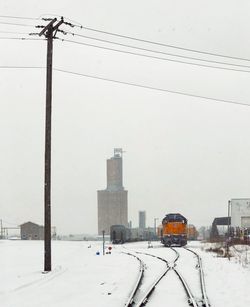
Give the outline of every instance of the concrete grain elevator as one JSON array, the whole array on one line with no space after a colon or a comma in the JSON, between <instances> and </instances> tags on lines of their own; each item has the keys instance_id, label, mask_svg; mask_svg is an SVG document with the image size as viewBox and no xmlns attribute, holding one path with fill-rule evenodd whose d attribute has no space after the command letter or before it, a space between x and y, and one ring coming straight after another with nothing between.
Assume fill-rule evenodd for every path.
<instances>
[{"instance_id":1,"label":"concrete grain elevator","mask_svg":"<svg viewBox=\"0 0 250 307\"><path fill-rule=\"evenodd\" d=\"M124 190L123 183L122 158L122 152L123 152L121 148L115 148L113 157L107 160L107 188L104 190L100 190L97 192L98 200L98 234L102 234L103 229L106 234L110 234L110 226L119 224L120 225L128 226L128 210L127 197L128 191Z\"/></svg>"}]
</instances>

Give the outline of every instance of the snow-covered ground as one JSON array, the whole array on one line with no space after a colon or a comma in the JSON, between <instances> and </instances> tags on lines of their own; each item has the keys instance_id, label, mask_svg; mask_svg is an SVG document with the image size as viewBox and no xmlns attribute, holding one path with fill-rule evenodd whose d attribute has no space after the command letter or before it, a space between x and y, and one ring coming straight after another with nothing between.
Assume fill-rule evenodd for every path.
<instances>
[{"instance_id":1,"label":"snow-covered ground","mask_svg":"<svg viewBox=\"0 0 250 307\"><path fill-rule=\"evenodd\" d=\"M113 247L111 254L102 255L102 242L91 242L79 241L75 242L59 241L52 241L52 273L43 274L43 241L14 241L0 240L0 278L1 282L0 293L0 307L65 307L77 307L81 306L90 307L98 306L103 307L118 307L124 305L136 280L139 266L138 262L135 258L122 253L127 250L142 251L164 256L172 262L174 254L165 248L161 248L158 242L153 243L154 248L148 249L147 242L132 243L121 246L117 245ZM195 242L190 242L189 247L201 255L203 262L207 292L212 306L217 307L225 306L230 307L248 306L250 302L250 294L249 290L250 280L250 265L242 259L250 259L250 251L247 252L245 247L238 247L234 257L230 260L218 257L213 253L205 252L203 243ZM177 291L178 283L174 274L169 274L167 281L168 293L177 293L183 291L180 287ZM162 264L155 264L152 259L148 261L147 276L158 273L162 268ZM157 302L167 299L163 280L158 292L154 294ZM192 260L179 262L179 270L186 274L188 265L193 270ZM182 292L179 297L184 297ZM171 304L175 302L167 301Z\"/></svg>"}]
</instances>

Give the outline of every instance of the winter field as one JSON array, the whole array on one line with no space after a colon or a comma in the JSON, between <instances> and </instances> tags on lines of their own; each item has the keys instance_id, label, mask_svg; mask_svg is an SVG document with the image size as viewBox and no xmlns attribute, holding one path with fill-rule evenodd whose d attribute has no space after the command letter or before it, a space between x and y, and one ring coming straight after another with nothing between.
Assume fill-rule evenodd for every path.
<instances>
[{"instance_id":1,"label":"winter field","mask_svg":"<svg viewBox=\"0 0 250 307\"><path fill-rule=\"evenodd\" d=\"M43 274L43 241L0 240L0 276L1 280L0 297L0 306L5 307L81 307L114 307L125 306L138 275L138 262L135 258L124 253L129 252L133 254L137 251L158 255L172 262L173 254L172 249L161 247L159 242L153 242L153 248L148 248L148 242L143 242L112 246L111 254L102 255L102 242L68 241L52 241L52 272ZM202 259L207 293L212 307L241 307L250 305L250 247L238 246L232 250L234 256L230 259L218 257L213 253L203 251L207 245L197 242L190 242L187 247L199 253ZM181 307L188 306L184 290L180 286L180 282L170 270L167 275L160 281L147 306L161 306L163 301L169 306ZM178 248L181 256L177 266L184 276L190 274L189 281L195 295L197 283L197 277L195 273L195 260L184 249ZM144 284L140 285L142 291L155 279L159 272L163 270L163 264L150 257L141 254L141 258L146 263ZM106 248L112 245L106 244Z\"/></svg>"}]
</instances>

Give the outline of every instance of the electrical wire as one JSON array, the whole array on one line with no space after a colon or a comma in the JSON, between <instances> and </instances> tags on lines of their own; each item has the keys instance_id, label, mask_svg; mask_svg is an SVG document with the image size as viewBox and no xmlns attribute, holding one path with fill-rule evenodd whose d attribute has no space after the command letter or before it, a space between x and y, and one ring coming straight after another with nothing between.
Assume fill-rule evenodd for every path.
<instances>
[{"instance_id":1,"label":"electrical wire","mask_svg":"<svg viewBox=\"0 0 250 307\"><path fill-rule=\"evenodd\" d=\"M158 42L147 40L120 34L101 30L89 27L85 27L80 23L67 18L63 19L68 20L73 22L76 24L72 25L72 26L81 28L86 30L95 32L109 35L118 37L137 41L166 47L171 48L187 51L197 53L214 56L221 57L238 60L249 61L250 61L250 59L241 57L237 57L233 56L225 55L218 53L209 52L205 51L177 46L169 44L166 44ZM0 15L0 18L4 18L30 20L37 20L42 19L42 16L54 16L61 17L61 15L49 14L43 14L36 18L28 17L16 16L12 16ZM0 22L0 24L18 25L23 26L31 26L33 25L8 23ZM180 57L185 57L183 56L177 55ZM134 48L131 45L130 48ZM212 62L217 63L214 61L209 61ZM226 64L229 65L234 65L232 64ZM78 35L76 36L80 36L82 35Z\"/></svg>"},{"instance_id":2,"label":"electrical wire","mask_svg":"<svg viewBox=\"0 0 250 307\"><path fill-rule=\"evenodd\" d=\"M114 83L119 84L140 88L157 91L160 92L165 92L189 97L198 98L206 100L213 101L220 103L228 103L232 104L245 106L250 107L250 102L248 103L244 102L240 102L232 100L221 99L212 97L194 94L186 93L186 92L170 90L168 89L149 86L135 83L123 81L107 78L101 77L94 75L85 74L71 71L58 68L53 68L53 71L55 71L83 77L105 81ZM0 66L0 69L44 69L47 67L41 66L10 66L4 65L6 66Z\"/></svg>"},{"instance_id":3,"label":"electrical wire","mask_svg":"<svg viewBox=\"0 0 250 307\"><path fill-rule=\"evenodd\" d=\"M83 26L82 30L83 29L95 32L109 35L118 37L132 40L142 42L170 48L197 53L214 56L221 57L238 60L249 61L250 61L250 59L241 57L237 57L233 56L225 55L219 53L215 53L188 48L178 46L167 44L162 43L148 40L138 38L124 35L116 33L108 32L109 31L104 31L88 27Z\"/></svg>"},{"instance_id":4,"label":"electrical wire","mask_svg":"<svg viewBox=\"0 0 250 307\"><path fill-rule=\"evenodd\" d=\"M5 220L2 220L2 222L6 224L18 226L18 223L9 222Z\"/></svg>"},{"instance_id":5,"label":"electrical wire","mask_svg":"<svg viewBox=\"0 0 250 307\"><path fill-rule=\"evenodd\" d=\"M100 80L114 83L119 84L127 85L135 87L147 89L162 92L164 92L186 96L190 97L203 99L222 103L227 103L239 105L246 106L250 107L250 101L249 103L239 102L231 100L222 99L211 97L193 94L188 93L179 91L175 91L167 89L149 86L135 83L122 81L118 80L101 77L93 75L84 74L57 68L52 69L56 71L73 75L75 75L88 78L96 79Z\"/></svg>"},{"instance_id":6,"label":"electrical wire","mask_svg":"<svg viewBox=\"0 0 250 307\"><path fill-rule=\"evenodd\" d=\"M31 27L36 27L33 25L24 24L16 23L2 22L0 20L0 24L2 24L16 26Z\"/></svg>"},{"instance_id":7,"label":"electrical wire","mask_svg":"<svg viewBox=\"0 0 250 307\"><path fill-rule=\"evenodd\" d=\"M37 41L46 41L46 39L40 38L32 38L26 37L28 38L24 37L0 37L0 39L5 40L3 39L12 40L22 40Z\"/></svg>"},{"instance_id":8,"label":"electrical wire","mask_svg":"<svg viewBox=\"0 0 250 307\"><path fill-rule=\"evenodd\" d=\"M12 16L0 15L0 18L16 19L31 20L38 20L39 18L24 17L18 16Z\"/></svg>"},{"instance_id":9,"label":"electrical wire","mask_svg":"<svg viewBox=\"0 0 250 307\"><path fill-rule=\"evenodd\" d=\"M145 48L139 47L134 46L116 42L103 39L96 38L94 37L77 34L72 32L64 31L63 30L63 34L69 34L73 36L86 38L92 40L94 40L107 43L130 48L154 53L167 55L181 58L194 60L199 61L224 65L228 65L237 67L241 67L250 68L250 66L237 64L230 63L217 61L211 60L203 59L192 57L181 55L154 50Z\"/></svg>"},{"instance_id":10,"label":"electrical wire","mask_svg":"<svg viewBox=\"0 0 250 307\"><path fill-rule=\"evenodd\" d=\"M0 65L0 69L44 69L47 67L41 66L20 66L4 65Z\"/></svg>"},{"instance_id":11,"label":"electrical wire","mask_svg":"<svg viewBox=\"0 0 250 307\"><path fill-rule=\"evenodd\" d=\"M28 32L21 32L7 31L0 31L0 33L9 34L19 34L26 35L30 35L30 33Z\"/></svg>"},{"instance_id":12,"label":"electrical wire","mask_svg":"<svg viewBox=\"0 0 250 307\"><path fill-rule=\"evenodd\" d=\"M29 17L16 16L12 16L0 15L0 18L14 19L27 20L42 20L47 19L43 17L46 16L51 16L55 17L55 16L60 18L62 17L61 15L53 14L43 14L41 15L40 16L35 18ZM67 20L76 24L72 25L73 27L77 27L82 28L84 27L78 22L65 17L64 20Z\"/></svg>"},{"instance_id":13,"label":"electrical wire","mask_svg":"<svg viewBox=\"0 0 250 307\"><path fill-rule=\"evenodd\" d=\"M149 55L137 53L129 51L122 50L106 47L91 44L75 41L66 39L56 38L59 40L63 42L67 42L71 43L78 44L90 47L112 51L131 55L138 56L155 59L157 60L161 60L178 63L190 65L194 66L210 68L224 70L239 72L250 73L250 70L247 70L230 68L215 66L203 64L194 63L178 60Z\"/></svg>"}]
</instances>

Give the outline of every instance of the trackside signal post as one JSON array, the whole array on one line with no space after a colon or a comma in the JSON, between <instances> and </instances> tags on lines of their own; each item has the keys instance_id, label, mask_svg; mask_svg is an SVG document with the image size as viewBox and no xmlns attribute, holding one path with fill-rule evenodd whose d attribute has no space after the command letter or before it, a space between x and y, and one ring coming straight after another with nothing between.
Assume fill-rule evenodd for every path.
<instances>
[{"instance_id":1,"label":"trackside signal post","mask_svg":"<svg viewBox=\"0 0 250 307\"><path fill-rule=\"evenodd\" d=\"M47 62L46 85L46 108L45 131L45 166L44 189L44 271L47 272L51 271L51 122L52 100L52 66L53 44L53 39L60 25L64 23L63 17L57 24L55 24L58 19L54 18L43 29L39 34L39 36L45 35L47 42Z\"/></svg>"}]
</instances>

